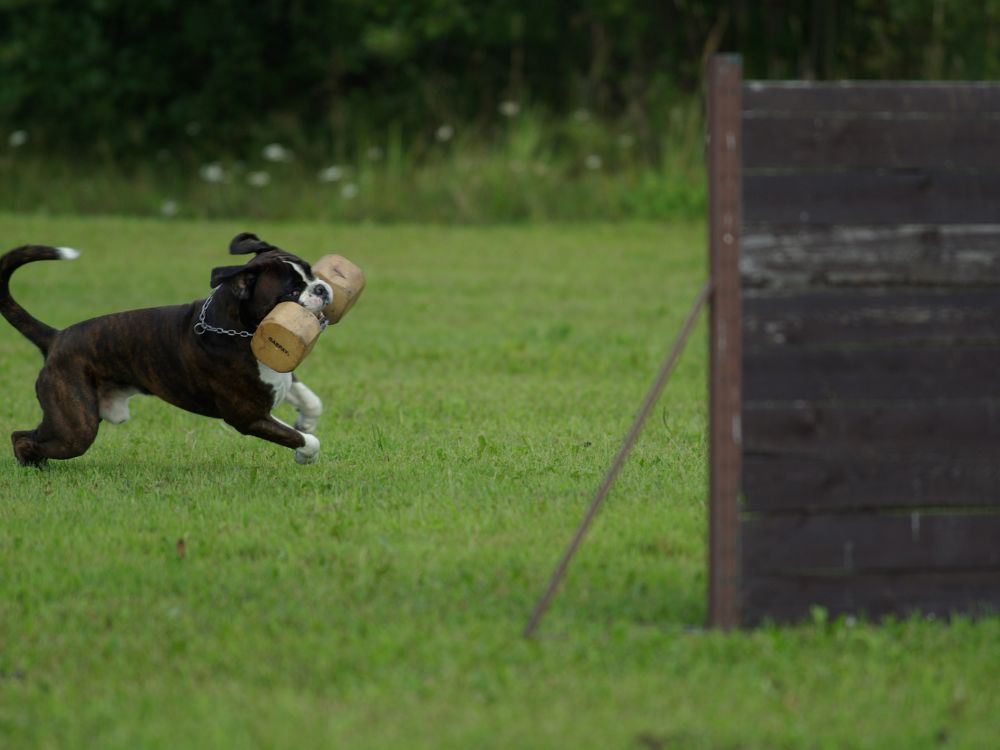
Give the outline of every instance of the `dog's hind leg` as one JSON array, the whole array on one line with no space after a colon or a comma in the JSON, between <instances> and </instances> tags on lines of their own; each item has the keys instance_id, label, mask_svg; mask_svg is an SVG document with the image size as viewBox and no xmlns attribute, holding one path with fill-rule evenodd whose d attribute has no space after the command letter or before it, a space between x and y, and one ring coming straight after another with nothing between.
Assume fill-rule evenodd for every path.
<instances>
[{"instance_id":1,"label":"dog's hind leg","mask_svg":"<svg viewBox=\"0 0 1000 750\"><path fill-rule=\"evenodd\" d=\"M81 379L75 381L51 378L43 368L36 386L39 401L43 410L43 420L35 430L14 432L11 436L14 454L20 464L38 466L43 465L47 459L69 459L83 454L93 442L98 432L99 420L97 396L92 387Z\"/></svg>"}]
</instances>

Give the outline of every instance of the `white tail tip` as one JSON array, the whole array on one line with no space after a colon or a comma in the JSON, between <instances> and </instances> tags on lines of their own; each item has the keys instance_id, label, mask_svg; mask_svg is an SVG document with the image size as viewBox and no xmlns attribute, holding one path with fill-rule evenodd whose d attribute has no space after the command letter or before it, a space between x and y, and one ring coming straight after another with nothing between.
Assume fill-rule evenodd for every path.
<instances>
[{"instance_id":1,"label":"white tail tip","mask_svg":"<svg viewBox=\"0 0 1000 750\"><path fill-rule=\"evenodd\" d=\"M79 258L81 253L76 249L68 247L56 247L60 258L66 260L73 260Z\"/></svg>"}]
</instances>

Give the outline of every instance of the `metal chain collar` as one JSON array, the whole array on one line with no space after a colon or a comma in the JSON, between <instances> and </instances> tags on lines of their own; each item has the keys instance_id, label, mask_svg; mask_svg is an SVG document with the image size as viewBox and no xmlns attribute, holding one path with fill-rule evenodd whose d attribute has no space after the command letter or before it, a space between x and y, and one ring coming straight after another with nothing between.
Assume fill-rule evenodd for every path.
<instances>
[{"instance_id":1,"label":"metal chain collar","mask_svg":"<svg viewBox=\"0 0 1000 750\"><path fill-rule=\"evenodd\" d=\"M238 336L246 338L250 338L254 335L252 332L222 328L210 325L205 322L207 310L211 302L218 287L217 286L206 300L200 313L198 322L194 324L193 328L196 335L201 335L207 332L222 334L232 336Z\"/></svg>"}]
</instances>

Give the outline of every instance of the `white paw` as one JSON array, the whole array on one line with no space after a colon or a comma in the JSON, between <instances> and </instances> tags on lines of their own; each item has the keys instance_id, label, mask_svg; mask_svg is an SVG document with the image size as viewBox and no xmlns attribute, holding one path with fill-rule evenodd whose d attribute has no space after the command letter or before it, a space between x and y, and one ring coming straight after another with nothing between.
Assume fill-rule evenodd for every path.
<instances>
[{"instance_id":1,"label":"white paw","mask_svg":"<svg viewBox=\"0 0 1000 750\"><path fill-rule=\"evenodd\" d=\"M310 464L316 461L320 448L320 442L315 436L308 434L302 434L305 441L305 445L295 451L294 457L296 462L300 464Z\"/></svg>"}]
</instances>

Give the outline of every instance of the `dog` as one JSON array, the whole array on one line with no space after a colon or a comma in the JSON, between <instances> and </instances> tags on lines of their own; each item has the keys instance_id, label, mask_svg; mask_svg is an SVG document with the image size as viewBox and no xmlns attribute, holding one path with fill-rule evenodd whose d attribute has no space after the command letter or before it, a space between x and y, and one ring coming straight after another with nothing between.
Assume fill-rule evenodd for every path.
<instances>
[{"instance_id":1,"label":"dog","mask_svg":"<svg viewBox=\"0 0 1000 750\"><path fill-rule=\"evenodd\" d=\"M129 419L128 400L136 394L152 395L192 413L223 420L242 434L255 436L295 450L294 458L300 465L315 462L321 446L314 433L323 403L306 385L289 373L278 373L255 360L249 340L264 317L280 302L295 301L324 321L321 311L334 298L330 285L314 277L309 263L246 232L231 240L230 254L255 254L245 265L216 267L211 272L212 295L188 304L126 311L88 319L59 331L37 320L11 298L8 282L16 268L37 260L77 259L79 252L74 249L32 245L15 248L0 258L0 314L40 350L45 360L36 383L36 393L43 412L42 422L33 430L15 431L11 436L14 454L20 465L41 466L49 459L69 459L82 455L95 440L101 420L117 425ZM271 409L285 400L299 412L294 428L271 416Z\"/></svg>"}]
</instances>

